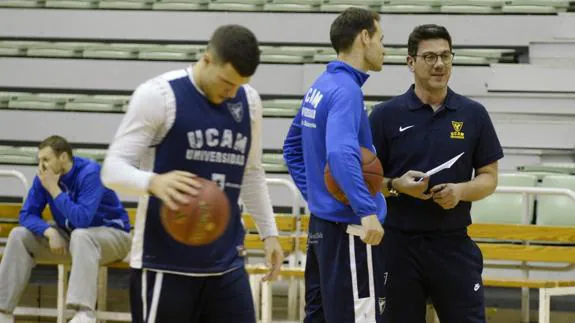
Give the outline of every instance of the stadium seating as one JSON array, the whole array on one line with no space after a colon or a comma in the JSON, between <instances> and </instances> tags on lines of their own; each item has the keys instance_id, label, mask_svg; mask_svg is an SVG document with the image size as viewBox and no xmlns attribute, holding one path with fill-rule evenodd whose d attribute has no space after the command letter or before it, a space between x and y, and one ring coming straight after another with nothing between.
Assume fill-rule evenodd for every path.
<instances>
[{"instance_id":1,"label":"stadium seating","mask_svg":"<svg viewBox=\"0 0 575 323\"><path fill-rule=\"evenodd\" d=\"M205 49L205 45L162 45L123 43L70 42L25 41L0 41L0 56L60 58L117 59L145 60L180 61L197 61ZM263 63L280 63L291 64L314 63L324 63L336 59L336 52L330 47L310 46L306 47L296 46L261 46L262 54L261 59ZM512 62L515 58L515 49L507 49L489 48L487 49L459 48L454 50L455 54L454 65L487 65L499 62ZM405 64L405 58L407 54L407 48L386 47L386 64Z\"/></svg>"},{"instance_id":2,"label":"stadium seating","mask_svg":"<svg viewBox=\"0 0 575 323\"><path fill-rule=\"evenodd\" d=\"M575 201L567 196L557 195L538 196L537 213L537 225L543 225L566 226L575 227L575 218L574 214L575 206ZM575 176L567 175L550 175L543 177L541 187L552 188L560 188L569 189L575 193Z\"/></svg>"},{"instance_id":3,"label":"stadium seating","mask_svg":"<svg viewBox=\"0 0 575 323\"><path fill-rule=\"evenodd\" d=\"M510 1L496 0L372 0L256 0L78 0L74 1L66 0L7 0L0 3L1 7L32 8L58 8L91 9L172 10L214 10L237 11L269 11L312 12L316 11L331 12L338 12L344 10L348 5L353 5L380 11L386 13L408 13L419 12L430 13L434 12L447 13L492 14L512 13L517 14L548 14L567 11L570 1L555 0L549 1L514 0Z\"/></svg>"},{"instance_id":4,"label":"stadium seating","mask_svg":"<svg viewBox=\"0 0 575 323\"><path fill-rule=\"evenodd\" d=\"M500 174L499 185L529 188L575 188L566 174L575 172L560 161L572 162L575 128L573 103L575 88L570 80L574 74L575 15L563 12L574 8L568 1L558 0L59 0L2 0L0 6L0 169L18 169L30 180L36 172L36 145L43 137L56 131L72 140L77 155L103 160L106 149L129 102L129 96L138 84L152 76L198 60L214 27L221 23L242 23L253 29L261 42L262 63L252 81L262 96L264 108L263 164L270 178L289 179L280 149L282 141L307 87L336 55L329 43L329 26L336 13L352 5L381 11L385 37L386 53L383 73L374 73L364 87L368 112L377 103L404 92L413 78L405 66L407 34L415 26L422 23L437 23L447 26L453 37L455 57L451 88L481 103L489 110L507 157L500 164L500 170L512 171L522 164L521 173ZM573 242L571 214L575 203L563 196L538 195L526 197L519 193L497 193L472 205L473 224L469 232L478 240L489 265L495 260L497 266L488 268L485 286L541 289L540 315L547 315L551 287L571 284L569 279L560 280L557 270L539 274L532 270L530 280L514 269L536 269L548 262L558 261L574 263L569 247L554 245ZM297 254L305 246L306 216L300 221L280 214L277 218L283 230L283 244L287 252ZM264 321L271 319L271 287L258 284L262 268L250 267L254 292ZM14 217L18 211L0 206L0 241L16 223ZM292 196L281 189L271 188L275 207L292 205ZM13 199L21 193L9 179L0 185L0 196ZM302 278L302 270L288 267L283 271L286 277ZM288 295L291 320L295 299L291 278ZM258 249L262 242L249 235L246 244ZM254 233L254 222L245 216L244 221L250 234ZM514 260L514 267L501 267L500 260ZM528 204L529 216L524 218L524 209ZM110 267L125 268L126 264L116 264ZM536 225L520 225L526 220ZM122 197L127 203L135 200Z\"/></svg>"},{"instance_id":5,"label":"stadium seating","mask_svg":"<svg viewBox=\"0 0 575 323\"><path fill-rule=\"evenodd\" d=\"M473 203L471 212L474 223L488 223L511 224L530 224L532 220L534 200L533 196L523 195L520 193L495 193L482 200ZM530 174L514 173L504 174L499 175L498 186L528 187L534 187L537 183L537 177ZM528 215L526 218L526 211Z\"/></svg>"}]
</instances>

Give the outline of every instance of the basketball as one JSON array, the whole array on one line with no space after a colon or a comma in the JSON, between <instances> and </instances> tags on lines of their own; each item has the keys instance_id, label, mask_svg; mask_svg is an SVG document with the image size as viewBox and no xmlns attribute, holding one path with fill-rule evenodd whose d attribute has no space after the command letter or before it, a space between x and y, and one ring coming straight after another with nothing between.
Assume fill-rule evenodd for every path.
<instances>
[{"instance_id":1,"label":"basketball","mask_svg":"<svg viewBox=\"0 0 575 323\"><path fill-rule=\"evenodd\" d=\"M172 211L165 205L162 206L161 213L161 222L165 229L172 238L181 243L192 246L206 245L211 243L218 239L226 229L229 221L230 213L230 208L228 198L215 182L198 177L196 180L200 181L202 186L199 190L198 196L190 197L191 201L186 204L179 204L179 211Z\"/></svg>"},{"instance_id":2,"label":"basketball","mask_svg":"<svg viewBox=\"0 0 575 323\"><path fill-rule=\"evenodd\" d=\"M367 148L361 147L362 171L366 185L371 194L374 195L381 190L383 183L383 168L377 156ZM331 175L328 164L327 163L324 172L324 180L327 189L335 199L347 205L349 204L349 202L343 191L339 187L335 180Z\"/></svg>"}]
</instances>

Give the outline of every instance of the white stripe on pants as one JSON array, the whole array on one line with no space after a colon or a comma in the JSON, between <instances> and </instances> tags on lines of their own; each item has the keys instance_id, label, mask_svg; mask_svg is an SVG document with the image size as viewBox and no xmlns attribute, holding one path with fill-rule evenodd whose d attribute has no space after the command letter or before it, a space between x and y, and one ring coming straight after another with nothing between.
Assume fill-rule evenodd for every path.
<instances>
[{"instance_id":1,"label":"white stripe on pants","mask_svg":"<svg viewBox=\"0 0 575 323\"><path fill-rule=\"evenodd\" d=\"M149 319L147 319L148 315L147 306L147 275L148 271L144 269L141 276L142 278L142 302L143 316L144 322L149 323L155 323L159 304L162 286L163 280L163 272L155 272L154 286L151 305L150 306L149 315Z\"/></svg>"},{"instance_id":2,"label":"white stripe on pants","mask_svg":"<svg viewBox=\"0 0 575 323\"><path fill-rule=\"evenodd\" d=\"M366 244L367 267L368 273L369 297L359 298L359 294L357 274L357 270L355 252L355 242L354 235L348 235L349 241L349 249L350 267L353 295L355 318L355 323L376 323L375 290L373 266L372 253L372 246Z\"/></svg>"}]
</instances>

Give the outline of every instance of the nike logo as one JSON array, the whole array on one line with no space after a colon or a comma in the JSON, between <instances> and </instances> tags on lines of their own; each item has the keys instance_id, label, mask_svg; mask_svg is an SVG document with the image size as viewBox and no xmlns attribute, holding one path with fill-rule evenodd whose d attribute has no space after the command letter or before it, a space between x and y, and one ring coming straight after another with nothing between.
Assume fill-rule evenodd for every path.
<instances>
[{"instance_id":1,"label":"nike logo","mask_svg":"<svg viewBox=\"0 0 575 323\"><path fill-rule=\"evenodd\" d=\"M411 126L404 127L400 127L399 130L401 132L405 131L405 130L409 129L415 125L409 125Z\"/></svg>"}]
</instances>

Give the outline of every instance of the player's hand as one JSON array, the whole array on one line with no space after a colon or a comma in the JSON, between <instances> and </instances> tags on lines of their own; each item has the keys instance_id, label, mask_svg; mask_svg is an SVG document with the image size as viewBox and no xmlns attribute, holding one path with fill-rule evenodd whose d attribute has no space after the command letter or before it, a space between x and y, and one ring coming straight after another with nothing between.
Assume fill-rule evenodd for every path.
<instances>
[{"instance_id":1,"label":"player's hand","mask_svg":"<svg viewBox=\"0 0 575 323\"><path fill-rule=\"evenodd\" d=\"M383 237L384 231L378 217L375 214L373 215L366 216L361 219L361 223L365 233L361 240L367 244L374 245L378 245L381 241Z\"/></svg>"},{"instance_id":2,"label":"player's hand","mask_svg":"<svg viewBox=\"0 0 575 323\"><path fill-rule=\"evenodd\" d=\"M264 276L263 281L271 281L276 279L280 272L284 257L283 251L280 243L277 236L269 236L264 241L264 248L267 266L270 268L270 272Z\"/></svg>"},{"instance_id":3,"label":"player's hand","mask_svg":"<svg viewBox=\"0 0 575 323\"><path fill-rule=\"evenodd\" d=\"M200 182L194 178L198 177L192 173L181 171L172 171L164 174L157 174L152 177L148 188L149 192L164 202L172 211L177 211L178 207L178 204L187 204L189 201L186 195L193 196L198 196L198 190L201 186Z\"/></svg>"},{"instance_id":4,"label":"player's hand","mask_svg":"<svg viewBox=\"0 0 575 323\"><path fill-rule=\"evenodd\" d=\"M433 196L433 200L443 208L446 209L451 209L455 207L460 202L462 194L461 190L461 186L451 183L447 183L445 184L439 184L431 188L430 191Z\"/></svg>"},{"instance_id":5,"label":"player's hand","mask_svg":"<svg viewBox=\"0 0 575 323\"><path fill-rule=\"evenodd\" d=\"M56 255L65 256L68 251L68 242L55 228L51 227L44 232L44 236L49 239L49 246L52 253Z\"/></svg>"},{"instance_id":6,"label":"player's hand","mask_svg":"<svg viewBox=\"0 0 575 323\"><path fill-rule=\"evenodd\" d=\"M41 183L44 188L54 196L53 193L60 190L58 183L60 175L55 173L52 169L47 167L41 162L38 167L38 176Z\"/></svg>"},{"instance_id":7,"label":"player's hand","mask_svg":"<svg viewBox=\"0 0 575 323\"><path fill-rule=\"evenodd\" d=\"M420 199L425 200L429 199L433 195L424 193L427 191L429 182L429 176L422 172L410 170L403 175L399 178L394 181L394 186L398 192Z\"/></svg>"}]
</instances>

